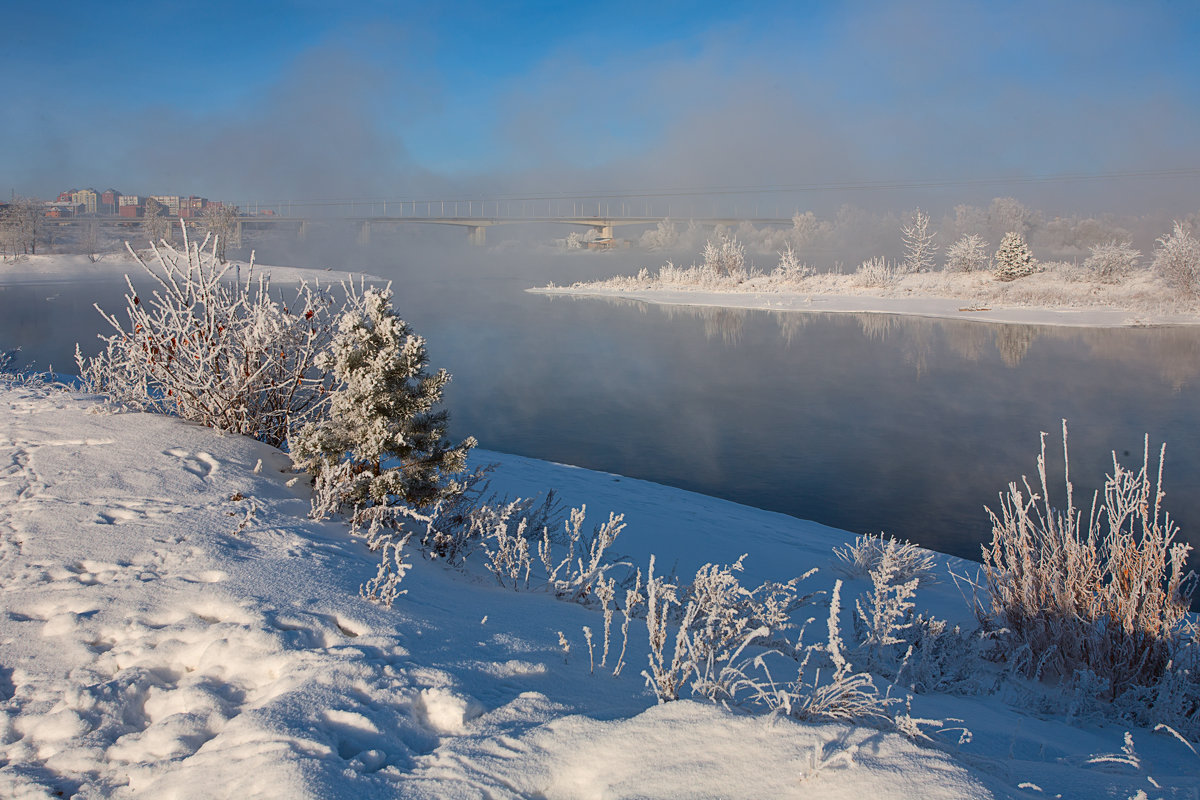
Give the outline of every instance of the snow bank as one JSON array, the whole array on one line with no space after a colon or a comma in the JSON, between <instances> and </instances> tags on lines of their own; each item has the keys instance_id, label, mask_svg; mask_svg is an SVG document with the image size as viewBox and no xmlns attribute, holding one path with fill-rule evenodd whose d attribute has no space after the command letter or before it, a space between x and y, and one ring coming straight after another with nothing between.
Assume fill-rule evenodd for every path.
<instances>
[{"instance_id":1,"label":"snow bank","mask_svg":"<svg viewBox=\"0 0 1200 800\"><path fill-rule=\"evenodd\" d=\"M285 455L259 443L157 415L98 413L95 399L33 387L0 387L0 797L497 798L705 797L962 798L1005 796L1184 796L1200 787L1200 760L1171 736L1136 730L1137 763L1087 762L1092 754L1119 751L1123 728L1046 719L1020 709L1020 698L922 696L914 714L967 719L972 741L928 747L870 728L755 717L688 700L657 707L636 672L647 656L640 627L622 676L590 672L580 628L598 625L595 612L539 594L501 590L480 571L463 574L418 558L403 584L408 591L390 612L357 597L359 586L375 573L375 556L337 524L309 521L306 489L292 480ZM555 486L569 504L588 503L593 517L623 510L630 525L619 544L635 560L653 551L683 574L704 560L729 560L748 551L747 572L777 578L817 566L831 583L832 547L849 535L806 522L640 481L487 452L477 458L499 463L492 488L525 496ZM933 585L929 600L942 613L967 613L950 582ZM567 655L557 645L560 630L575 645ZM847 593L865 585L848 577Z\"/></svg>"},{"instance_id":2,"label":"snow bank","mask_svg":"<svg viewBox=\"0 0 1200 800\"><path fill-rule=\"evenodd\" d=\"M654 304L798 312L895 314L996 323L1082 327L1115 327L1161 325L1200 325L1200 317L1191 314L1145 313L1099 308L1069 310L1022 306L1007 306L931 296L885 297L866 295L840 295L794 292L725 292L696 289L619 289L582 286L568 287L533 288L526 291L539 294L629 299Z\"/></svg>"},{"instance_id":3,"label":"snow bank","mask_svg":"<svg viewBox=\"0 0 1200 800\"><path fill-rule=\"evenodd\" d=\"M106 254L93 263L88 256L70 254L26 255L0 260L0 285L118 279L127 274L136 282L143 274L142 268L124 251ZM255 263L254 274L269 276L274 284L319 280L324 284L364 278L371 280L383 280L374 276L340 270L274 266ZM244 278L249 263L232 258L230 263L240 267Z\"/></svg>"}]
</instances>

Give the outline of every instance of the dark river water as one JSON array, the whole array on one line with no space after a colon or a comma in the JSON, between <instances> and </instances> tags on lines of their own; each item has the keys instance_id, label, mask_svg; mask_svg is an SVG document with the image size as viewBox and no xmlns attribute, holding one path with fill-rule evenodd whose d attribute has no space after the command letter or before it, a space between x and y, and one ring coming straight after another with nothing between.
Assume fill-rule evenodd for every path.
<instances>
[{"instance_id":1,"label":"dark river water","mask_svg":"<svg viewBox=\"0 0 1200 800\"><path fill-rule=\"evenodd\" d=\"M662 261L655 255L623 253L569 255L543 250L413 249L391 254L356 253L347 265L394 279L396 307L428 341L431 362L454 375L447 393L454 436L475 435L483 447L643 478L813 520L855 532L882 531L975 560L991 531L986 511L1009 482L1035 473L1040 431L1050 431L1051 469L1061 471L1060 420L1068 419L1076 497L1089 496L1110 469L1112 449L1126 465L1140 464L1144 433L1150 435L1152 452L1167 441L1166 506L1190 542L1200 545L1200 329L1079 329L1001 325L889 316L730 311L647 306L640 303L534 295L523 291L530 286L627 272ZM115 311L122 304L119 286L97 283L57 283L0 287L0 346L21 346L23 358L70 373L75 341L92 350L101 321L91 302ZM292 252L275 263L303 263Z\"/></svg>"}]
</instances>

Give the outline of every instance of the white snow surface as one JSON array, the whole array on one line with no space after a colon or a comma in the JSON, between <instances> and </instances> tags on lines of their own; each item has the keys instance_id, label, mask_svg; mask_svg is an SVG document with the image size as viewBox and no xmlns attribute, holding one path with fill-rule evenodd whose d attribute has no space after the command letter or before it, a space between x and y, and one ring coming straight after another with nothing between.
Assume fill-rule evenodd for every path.
<instances>
[{"instance_id":1,"label":"white snow surface","mask_svg":"<svg viewBox=\"0 0 1200 800\"><path fill-rule=\"evenodd\" d=\"M646 658L644 623L632 625L629 665L618 679L607 669L591 674L581 627L600 628L599 613L537 593L500 589L482 569L454 570L413 553L404 594L390 611L359 598L358 587L375 574L376 557L338 521L310 521L304 483L292 485L287 456L262 444L158 415L101 412L98 399L35 386L0 387L0 797L307 798L525 798L813 797L853 799L1033 797L1195 797L1200 760L1171 735L1134 729L1139 764L1087 763L1093 754L1120 752L1124 726L1041 717L1011 697L922 695L913 704L914 716L964 719L974 738L960 745L957 732L936 737L939 746L919 745L894 732L837 724L804 724L687 700L658 706L638 675ZM616 545L637 563L652 552L685 575L704 561L729 562L748 551L746 582L788 577L818 566L814 587L833 583L836 561L830 549L850 536L819 525L641 481L484 451L475 460L498 463L492 488L516 496L556 487L569 504L587 503L592 521L623 511L629 524ZM932 585L925 600L940 614L970 616L949 580ZM864 589L862 579L847 579L845 598ZM560 630L573 645L566 658L557 642Z\"/></svg>"},{"instance_id":2,"label":"white snow surface","mask_svg":"<svg viewBox=\"0 0 1200 800\"><path fill-rule=\"evenodd\" d=\"M121 279L123 275L129 275L136 283L145 276L143 268L124 250L104 254L98 261L92 262L87 255L73 254L49 254L27 255L0 260L0 285L39 284L88 280ZM374 276L340 270L265 265L253 264L254 275L269 276L273 283L294 283L318 280L323 284L359 279L382 280ZM230 258L232 276L240 266L242 278L246 278L249 261ZM148 256L141 252L148 264L156 265L157 261L151 252Z\"/></svg>"},{"instance_id":3,"label":"white snow surface","mask_svg":"<svg viewBox=\"0 0 1200 800\"><path fill-rule=\"evenodd\" d=\"M1103 308L1065 309L978 303L951 298L930 296L884 297L867 294L843 295L793 292L727 292L688 288L670 289L619 289L599 287L577 286L532 288L526 291L539 294L628 299L653 304L797 312L893 314L1007 324L1047 325L1073 327L1116 327L1200 324L1200 318L1193 314L1161 313L1145 313Z\"/></svg>"}]
</instances>

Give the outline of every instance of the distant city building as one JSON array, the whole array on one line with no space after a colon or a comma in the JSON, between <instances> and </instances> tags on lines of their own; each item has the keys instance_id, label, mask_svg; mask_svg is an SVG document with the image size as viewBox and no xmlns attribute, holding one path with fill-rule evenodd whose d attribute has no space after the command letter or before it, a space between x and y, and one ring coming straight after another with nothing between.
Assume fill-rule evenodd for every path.
<instances>
[{"instance_id":1,"label":"distant city building","mask_svg":"<svg viewBox=\"0 0 1200 800\"><path fill-rule=\"evenodd\" d=\"M88 188L76 191L71 194L70 201L76 205L84 207L82 213L95 215L98 211L100 198L99 194L93 189Z\"/></svg>"},{"instance_id":2,"label":"distant city building","mask_svg":"<svg viewBox=\"0 0 1200 800\"><path fill-rule=\"evenodd\" d=\"M204 209L209 203L206 198L199 197L194 195L180 200L179 217L197 217L201 216Z\"/></svg>"},{"instance_id":3,"label":"distant city building","mask_svg":"<svg viewBox=\"0 0 1200 800\"><path fill-rule=\"evenodd\" d=\"M209 206L222 207L221 201L212 201L197 195L182 196L178 195L127 195L111 187L101 192L89 188L85 189L72 189L60 192L53 203L46 203L48 215L53 206L55 216L64 216L104 214L114 214L123 217L144 217L146 201L151 198L160 204L167 215L172 217L199 218Z\"/></svg>"},{"instance_id":4,"label":"distant city building","mask_svg":"<svg viewBox=\"0 0 1200 800\"><path fill-rule=\"evenodd\" d=\"M61 218L73 216L83 213L84 206L75 204L72 200L60 201L46 202L44 216L51 218Z\"/></svg>"},{"instance_id":5,"label":"distant city building","mask_svg":"<svg viewBox=\"0 0 1200 800\"><path fill-rule=\"evenodd\" d=\"M180 216L180 197L176 195L151 195L150 198L156 201L166 208L169 216L176 217Z\"/></svg>"},{"instance_id":6,"label":"distant city building","mask_svg":"<svg viewBox=\"0 0 1200 800\"><path fill-rule=\"evenodd\" d=\"M143 210L143 205L142 198L136 195L121 195L118 201L118 212L120 216L134 218L142 216Z\"/></svg>"},{"instance_id":7,"label":"distant city building","mask_svg":"<svg viewBox=\"0 0 1200 800\"><path fill-rule=\"evenodd\" d=\"M101 213L108 214L116 214L118 211L118 203L121 196L121 193L114 189L110 188L102 192L100 196L100 207Z\"/></svg>"}]
</instances>

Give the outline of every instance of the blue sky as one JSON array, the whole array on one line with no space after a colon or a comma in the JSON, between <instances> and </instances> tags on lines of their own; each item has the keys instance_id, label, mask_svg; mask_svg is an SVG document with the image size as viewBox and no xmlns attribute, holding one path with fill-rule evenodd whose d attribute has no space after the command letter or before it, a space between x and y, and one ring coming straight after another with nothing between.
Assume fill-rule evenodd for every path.
<instances>
[{"instance_id":1,"label":"blue sky","mask_svg":"<svg viewBox=\"0 0 1200 800\"><path fill-rule=\"evenodd\" d=\"M420 197L891 181L900 182L1200 168L1200 6L1194 3L969 3L481 3L315 2L97 3L8 1L1 11L7 30L0 84L0 176L8 191L43 196L77 185L231 198ZM1131 203L1199 205L1196 177L1119 186L1106 201L1121 212ZM1097 202L1094 186L1039 186L1050 202ZM957 188L965 201L1013 191L964 183Z\"/></svg>"}]
</instances>

